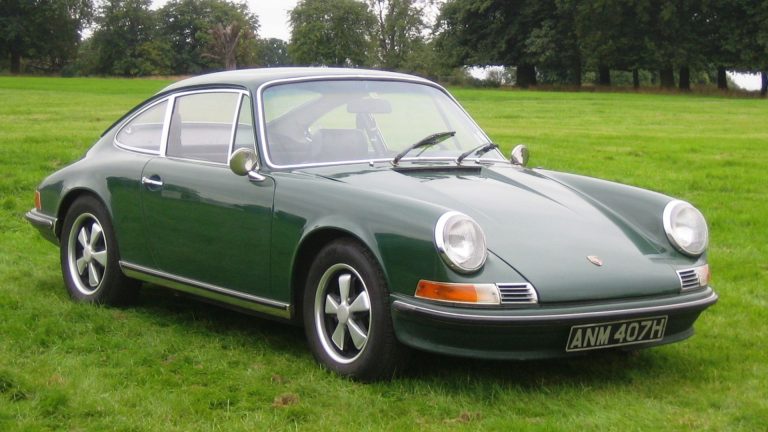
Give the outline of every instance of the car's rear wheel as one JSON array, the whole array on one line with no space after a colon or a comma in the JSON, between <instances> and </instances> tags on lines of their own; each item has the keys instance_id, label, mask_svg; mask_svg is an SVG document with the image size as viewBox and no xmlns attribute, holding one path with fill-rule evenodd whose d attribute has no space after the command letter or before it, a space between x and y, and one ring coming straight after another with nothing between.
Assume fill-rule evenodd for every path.
<instances>
[{"instance_id":1,"label":"car's rear wheel","mask_svg":"<svg viewBox=\"0 0 768 432\"><path fill-rule=\"evenodd\" d=\"M386 283L382 272L373 256L368 250L351 240L340 240L331 243L321 250L310 269L303 304L303 315L308 342L316 359L327 368L340 374L365 381L369 381L392 377L403 363L405 349L395 338L390 315Z\"/></svg>"},{"instance_id":2,"label":"car's rear wheel","mask_svg":"<svg viewBox=\"0 0 768 432\"><path fill-rule=\"evenodd\" d=\"M84 196L77 199L69 209L65 217L60 242L60 255L63 277L71 298L80 302L115 305L129 303L135 299L138 293L139 282L126 277L119 269L119 254L110 218L103 206L98 200L90 196Z\"/></svg>"}]
</instances>

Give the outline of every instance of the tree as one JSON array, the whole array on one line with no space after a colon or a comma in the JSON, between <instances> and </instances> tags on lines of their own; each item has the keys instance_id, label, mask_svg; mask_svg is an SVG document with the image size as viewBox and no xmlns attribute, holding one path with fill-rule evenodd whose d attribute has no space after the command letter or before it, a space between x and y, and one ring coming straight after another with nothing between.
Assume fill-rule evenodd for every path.
<instances>
[{"instance_id":1,"label":"tree","mask_svg":"<svg viewBox=\"0 0 768 432\"><path fill-rule=\"evenodd\" d=\"M719 89L728 89L727 69L743 68L743 56L742 52L746 49L745 44L749 45L755 39L751 25L752 21L747 6L748 1L742 0L704 0L706 19L706 48L704 54L711 67L717 70L716 80Z\"/></svg>"},{"instance_id":2,"label":"tree","mask_svg":"<svg viewBox=\"0 0 768 432\"><path fill-rule=\"evenodd\" d=\"M426 3L425 0L367 0L377 22L373 32L376 41L379 65L387 69L403 69L408 57L423 41L422 32L425 27L423 16L423 8Z\"/></svg>"},{"instance_id":3,"label":"tree","mask_svg":"<svg viewBox=\"0 0 768 432\"><path fill-rule=\"evenodd\" d=\"M467 0L450 0L442 5L436 26L436 43L439 50L457 66L464 65L493 65L516 66L517 85L524 87L537 84L536 63L542 53L531 50L528 45L530 36L553 12L551 2L531 0L485 0L481 1Z\"/></svg>"},{"instance_id":4,"label":"tree","mask_svg":"<svg viewBox=\"0 0 768 432\"><path fill-rule=\"evenodd\" d=\"M610 69L629 70L633 71L633 85L639 88L639 67L644 66L648 43L647 39L650 5L646 0L607 0L599 2L576 2L574 23L577 42L586 67L598 71L598 85L611 85Z\"/></svg>"},{"instance_id":5,"label":"tree","mask_svg":"<svg viewBox=\"0 0 768 432\"><path fill-rule=\"evenodd\" d=\"M206 54L221 61L224 65L226 70L235 70L237 67L236 52L239 41L243 30L238 22L233 22L226 26L221 23L215 24L209 31L212 38L208 48L209 52Z\"/></svg>"},{"instance_id":6,"label":"tree","mask_svg":"<svg viewBox=\"0 0 768 432\"><path fill-rule=\"evenodd\" d=\"M313 65L342 66L362 66L370 64L370 55L372 40L370 29L375 26L375 18L365 4L352 0L301 0L289 15L292 28L291 42L289 46L289 53L295 63Z\"/></svg>"},{"instance_id":7,"label":"tree","mask_svg":"<svg viewBox=\"0 0 768 432\"><path fill-rule=\"evenodd\" d=\"M258 18L249 11L246 3L236 3L224 0L171 0L158 11L160 21L164 24L160 28L160 37L164 39L171 49L171 72L175 74L195 74L208 70L227 67L227 55L235 54L233 62L243 64L254 63L257 49L256 33L259 27ZM240 28L238 35L226 35L213 29L218 26L223 30L231 27L231 31ZM227 54L227 46L222 37L228 37L235 41L234 48L231 53Z\"/></svg>"},{"instance_id":8,"label":"tree","mask_svg":"<svg viewBox=\"0 0 768 432\"><path fill-rule=\"evenodd\" d=\"M684 90L689 90L689 83L690 69L704 66L706 62L704 55L707 38L707 17L702 0L667 0L658 5L651 3L648 9L650 11L648 25L649 45L646 58L648 65L659 71L660 83L663 88L675 88L674 68L679 68L680 88Z\"/></svg>"},{"instance_id":9,"label":"tree","mask_svg":"<svg viewBox=\"0 0 768 432\"><path fill-rule=\"evenodd\" d=\"M170 52L165 44L156 38L156 17L150 9L153 0L106 0L100 7L96 21L97 27L93 34L90 44L95 56L94 69L86 72L111 75L136 76L168 73Z\"/></svg>"},{"instance_id":10,"label":"tree","mask_svg":"<svg viewBox=\"0 0 768 432\"><path fill-rule=\"evenodd\" d=\"M74 59L83 28L89 24L92 18L92 0L0 0L0 55L9 60L12 74L21 72L22 58L30 59L33 67L48 72L59 71Z\"/></svg>"},{"instance_id":11,"label":"tree","mask_svg":"<svg viewBox=\"0 0 768 432\"><path fill-rule=\"evenodd\" d=\"M546 81L580 86L583 61L575 26L577 9L577 2L566 0L550 0L548 5L543 5L552 12L533 28L525 43L527 53L531 55L539 69L538 75Z\"/></svg>"},{"instance_id":12,"label":"tree","mask_svg":"<svg viewBox=\"0 0 768 432\"><path fill-rule=\"evenodd\" d=\"M258 63L263 66L269 67L284 66L291 64L290 58L288 54L288 44L284 40L276 38L269 38L260 41L260 51Z\"/></svg>"},{"instance_id":13,"label":"tree","mask_svg":"<svg viewBox=\"0 0 768 432\"><path fill-rule=\"evenodd\" d=\"M746 72L759 73L761 78L761 87L760 94L764 96L768 95L768 0L756 1L749 1L745 0L741 3L748 18L742 23L741 30L743 36L741 40L742 43L739 70Z\"/></svg>"}]
</instances>

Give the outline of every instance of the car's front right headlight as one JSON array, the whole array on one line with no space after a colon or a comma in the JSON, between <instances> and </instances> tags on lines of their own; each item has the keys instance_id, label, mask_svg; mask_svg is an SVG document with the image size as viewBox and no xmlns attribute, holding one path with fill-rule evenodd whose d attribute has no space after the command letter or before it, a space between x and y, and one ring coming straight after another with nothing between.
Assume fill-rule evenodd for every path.
<instances>
[{"instance_id":1,"label":"car's front right headlight","mask_svg":"<svg viewBox=\"0 0 768 432\"><path fill-rule=\"evenodd\" d=\"M451 268L460 273L472 273L478 271L485 263L487 256L487 250L485 236L480 226L470 217L459 212L451 211L444 214L438 219L435 229L435 242L440 255Z\"/></svg>"},{"instance_id":2,"label":"car's front right headlight","mask_svg":"<svg viewBox=\"0 0 768 432\"><path fill-rule=\"evenodd\" d=\"M668 238L674 247L684 254L691 256L699 256L706 250L708 243L708 230L705 218L700 211L690 204L686 202L678 200L673 200L666 205L663 214L663 225Z\"/></svg>"}]
</instances>

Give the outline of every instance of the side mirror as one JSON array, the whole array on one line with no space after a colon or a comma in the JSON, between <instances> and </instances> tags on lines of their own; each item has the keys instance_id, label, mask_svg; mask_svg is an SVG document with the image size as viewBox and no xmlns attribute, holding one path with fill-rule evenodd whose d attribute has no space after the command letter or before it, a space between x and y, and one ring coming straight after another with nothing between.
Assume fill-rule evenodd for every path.
<instances>
[{"instance_id":1,"label":"side mirror","mask_svg":"<svg viewBox=\"0 0 768 432\"><path fill-rule=\"evenodd\" d=\"M246 148L239 148L231 156L229 160L229 169L235 174L239 176L245 176L251 173L257 166L257 158L255 153L252 149Z\"/></svg>"},{"instance_id":2,"label":"side mirror","mask_svg":"<svg viewBox=\"0 0 768 432\"><path fill-rule=\"evenodd\" d=\"M510 161L513 165L526 166L529 158L529 152L527 147L523 144L519 144L511 151Z\"/></svg>"}]
</instances>

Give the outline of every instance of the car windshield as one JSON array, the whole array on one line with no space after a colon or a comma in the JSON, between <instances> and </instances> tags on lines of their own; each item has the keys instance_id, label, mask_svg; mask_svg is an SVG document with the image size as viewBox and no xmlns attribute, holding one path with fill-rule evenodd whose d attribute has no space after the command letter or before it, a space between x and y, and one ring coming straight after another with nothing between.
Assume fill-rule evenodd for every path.
<instances>
[{"instance_id":1,"label":"car windshield","mask_svg":"<svg viewBox=\"0 0 768 432\"><path fill-rule=\"evenodd\" d=\"M296 82L270 86L264 90L262 98L268 156L271 164L283 166L391 159L405 149L433 134L445 132L456 132L452 136L433 145L411 150L403 160L445 159L454 160L463 153L489 142L488 138L460 107L440 89L428 85L409 82L357 79ZM482 155L483 159L503 160L503 156L495 150Z\"/></svg>"}]
</instances>

